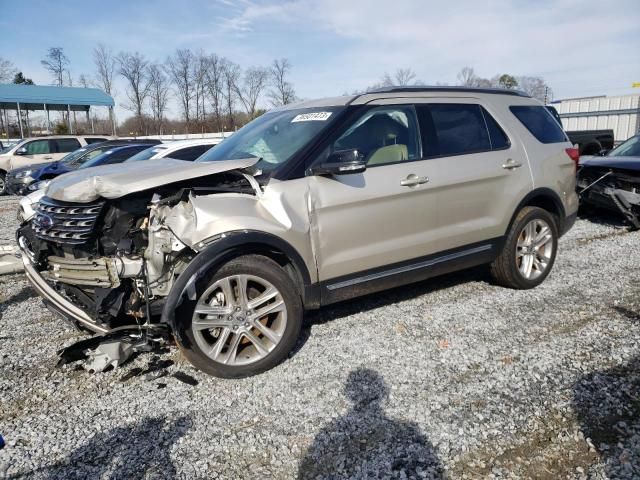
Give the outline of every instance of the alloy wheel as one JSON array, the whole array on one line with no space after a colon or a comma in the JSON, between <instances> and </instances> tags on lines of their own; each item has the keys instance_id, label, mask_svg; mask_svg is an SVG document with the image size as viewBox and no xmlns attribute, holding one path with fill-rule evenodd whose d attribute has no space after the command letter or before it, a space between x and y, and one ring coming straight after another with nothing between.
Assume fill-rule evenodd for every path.
<instances>
[{"instance_id":1,"label":"alloy wheel","mask_svg":"<svg viewBox=\"0 0 640 480\"><path fill-rule=\"evenodd\" d=\"M520 273L525 279L534 280L545 273L548 267L553 254L553 231L546 221L538 218L528 222L519 234L516 247L516 264Z\"/></svg>"},{"instance_id":2,"label":"alloy wheel","mask_svg":"<svg viewBox=\"0 0 640 480\"><path fill-rule=\"evenodd\" d=\"M254 275L241 274L224 277L216 281L198 298L193 315L191 327L196 343L205 354L214 361L225 365L234 366L251 364L266 357L279 343L284 333L287 321L287 309L282 295L275 286L266 280Z\"/></svg>"}]
</instances>

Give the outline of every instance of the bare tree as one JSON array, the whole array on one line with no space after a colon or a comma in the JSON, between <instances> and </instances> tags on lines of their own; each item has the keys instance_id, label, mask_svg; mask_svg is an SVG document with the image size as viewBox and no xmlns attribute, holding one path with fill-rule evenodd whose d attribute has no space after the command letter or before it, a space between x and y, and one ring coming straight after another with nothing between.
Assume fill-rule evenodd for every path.
<instances>
[{"instance_id":1,"label":"bare tree","mask_svg":"<svg viewBox=\"0 0 640 480\"><path fill-rule=\"evenodd\" d=\"M93 50L93 59L96 69L96 76L97 86L103 90L108 95L112 96L116 93L113 89L113 79L117 64L115 56L112 50L100 42ZM113 118L114 112L110 107L109 112L109 122L111 126L115 123Z\"/></svg>"},{"instance_id":2,"label":"bare tree","mask_svg":"<svg viewBox=\"0 0 640 480\"><path fill-rule=\"evenodd\" d=\"M167 78L159 65L154 63L148 66L148 77L150 88L150 102L154 123L157 130L158 134L162 135L164 122L164 114L167 108L169 97L169 87Z\"/></svg>"},{"instance_id":3,"label":"bare tree","mask_svg":"<svg viewBox=\"0 0 640 480\"><path fill-rule=\"evenodd\" d=\"M193 76L194 90L196 109L196 121L200 121L202 122L206 121L206 110L205 105L206 91L207 57L202 50L195 55L193 69Z\"/></svg>"},{"instance_id":4,"label":"bare tree","mask_svg":"<svg viewBox=\"0 0 640 480\"><path fill-rule=\"evenodd\" d=\"M407 86L411 84L415 84L416 77L416 73L412 69L408 68L400 68L396 70L395 77L396 85L401 86Z\"/></svg>"},{"instance_id":5,"label":"bare tree","mask_svg":"<svg viewBox=\"0 0 640 480\"><path fill-rule=\"evenodd\" d=\"M109 95L113 95L113 78L117 63L114 55L111 49L109 49L103 44L98 44L93 51L93 58L96 69L97 84L103 91Z\"/></svg>"},{"instance_id":6,"label":"bare tree","mask_svg":"<svg viewBox=\"0 0 640 480\"><path fill-rule=\"evenodd\" d=\"M457 75L458 80L460 84L458 85L471 87L475 86L478 77L476 75L473 68L467 66L462 68L460 72Z\"/></svg>"},{"instance_id":7,"label":"bare tree","mask_svg":"<svg viewBox=\"0 0 640 480\"><path fill-rule=\"evenodd\" d=\"M270 69L272 88L269 92L268 95L274 107L285 105L294 102L296 98L294 87L287 79L291 69L289 61L285 58L274 60Z\"/></svg>"},{"instance_id":8,"label":"bare tree","mask_svg":"<svg viewBox=\"0 0 640 480\"><path fill-rule=\"evenodd\" d=\"M243 105L246 112L250 119L255 118L257 102L267 84L269 76L269 71L261 67L250 67L245 70L241 85L236 85L236 94L238 98Z\"/></svg>"},{"instance_id":9,"label":"bare tree","mask_svg":"<svg viewBox=\"0 0 640 480\"><path fill-rule=\"evenodd\" d=\"M206 59L205 80L205 85L213 111L217 130L221 132L223 128L222 117L224 97L225 71L224 73L226 60L214 54L210 54Z\"/></svg>"},{"instance_id":10,"label":"bare tree","mask_svg":"<svg viewBox=\"0 0 640 480\"><path fill-rule=\"evenodd\" d=\"M542 102L550 102L553 98L553 91L546 83L543 78L540 77L524 76L515 77L518 85L518 88Z\"/></svg>"},{"instance_id":11,"label":"bare tree","mask_svg":"<svg viewBox=\"0 0 640 480\"><path fill-rule=\"evenodd\" d=\"M17 70L11 61L5 59L0 56L0 83L10 83L14 77L17 72Z\"/></svg>"},{"instance_id":12,"label":"bare tree","mask_svg":"<svg viewBox=\"0 0 640 480\"><path fill-rule=\"evenodd\" d=\"M63 86L64 83L65 73L68 69L69 61L61 47L50 47L44 60L41 60L41 64L50 72L54 79L54 83L58 86Z\"/></svg>"},{"instance_id":13,"label":"bare tree","mask_svg":"<svg viewBox=\"0 0 640 480\"><path fill-rule=\"evenodd\" d=\"M91 81L90 83L89 77L84 74L81 74L78 79L78 83L84 88L89 88L91 85Z\"/></svg>"},{"instance_id":14,"label":"bare tree","mask_svg":"<svg viewBox=\"0 0 640 480\"><path fill-rule=\"evenodd\" d=\"M240 67L236 64L230 61L225 61L223 80L224 80L223 87L223 93L226 104L226 111L229 121L231 130L235 130L236 124L234 114L234 108L236 100L236 93L238 89L237 85L240 79L241 73Z\"/></svg>"},{"instance_id":15,"label":"bare tree","mask_svg":"<svg viewBox=\"0 0 640 480\"><path fill-rule=\"evenodd\" d=\"M124 107L135 113L141 133L144 129L144 117L143 112L145 99L148 97L150 87L147 75L147 67L149 63L143 55L137 52L133 53L125 52L121 52L116 59L118 63L118 73L126 79L128 86L126 93L130 103Z\"/></svg>"},{"instance_id":16,"label":"bare tree","mask_svg":"<svg viewBox=\"0 0 640 480\"><path fill-rule=\"evenodd\" d=\"M189 130L191 102L195 94L194 90L193 73L194 56L190 49L178 49L173 56L166 57L166 68L170 78L178 92L185 120L187 133Z\"/></svg>"}]
</instances>

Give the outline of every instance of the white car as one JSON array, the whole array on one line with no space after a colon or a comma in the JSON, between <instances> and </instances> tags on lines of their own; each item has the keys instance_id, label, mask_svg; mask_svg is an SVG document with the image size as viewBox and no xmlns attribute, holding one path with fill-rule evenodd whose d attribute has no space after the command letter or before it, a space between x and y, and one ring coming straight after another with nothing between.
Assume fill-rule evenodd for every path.
<instances>
[{"instance_id":1,"label":"white car","mask_svg":"<svg viewBox=\"0 0 640 480\"><path fill-rule=\"evenodd\" d=\"M200 156L219 143L222 139L211 139L181 140L155 145L133 156L124 163L148 160L153 160L163 158L169 158L188 161L193 161Z\"/></svg>"}]
</instances>

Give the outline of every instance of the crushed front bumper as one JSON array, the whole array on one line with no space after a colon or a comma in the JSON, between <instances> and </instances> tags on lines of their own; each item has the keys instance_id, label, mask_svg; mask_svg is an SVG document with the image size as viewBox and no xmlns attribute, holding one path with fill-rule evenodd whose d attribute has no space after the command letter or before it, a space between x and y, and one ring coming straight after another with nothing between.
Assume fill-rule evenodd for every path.
<instances>
[{"instance_id":1,"label":"crushed front bumper","mask_svg":"<svg viewBox=\"0 0 640 480\"><path fill-rule=\"evenodd\" d=\"M82 310L65 298L51 286L47 282L35 268L30 261L28 253L21 249L22 258L27 278L38 293L43 299L46 306L52 311L58 315L78 326L83 327L93 332L101 334L109 333L110 330L97 324L93 319Z\"/></svg>"}]
</instances>

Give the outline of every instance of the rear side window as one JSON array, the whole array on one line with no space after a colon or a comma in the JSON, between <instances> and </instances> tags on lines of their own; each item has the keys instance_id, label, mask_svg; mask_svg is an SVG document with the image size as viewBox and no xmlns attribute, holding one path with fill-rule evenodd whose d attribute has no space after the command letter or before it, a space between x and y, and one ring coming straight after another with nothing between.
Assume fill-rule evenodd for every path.
<instances>
[{"instance_id":1,"label":"rear side window","mask_svg":"<svg viewBox=\"0 0 640 480\"><path fill-rule=\"evenodd\" d=\"M86 143L88 144L99 143L103 142L107 140L108 139L104 138L88 137L90 138L85 138Z\"/></svg>"},{"instance_id":2,"label":"rear side window","mask_svg":"<svg viewBox=\"0 0 640 480\"><path fill-rule=\"evenodd\" d=\"M564 132L558 123L544 106L511 106L510 110L516 117L529 131L538 141L545 144L566 142L567 138Z\"/></svg>"},{"instance_id":3,"label":"rear side window","mask_svg":"<svg viewBox=\"0 0 640 480\"><path fill-rule=\"evenodd\" d=\"M491 146L491 150L498 150L510 147L510 142L507 136L495 120L485 109L481 107L481 110L483 114L489 134Z\"/></svg>"},{"instance_id":4,"label":"rear side window","mask_svg":"<svg viewBox=\"0 0 640 480\"><path fill-rule=\"evenodd\" d=\"M195 146L183 148L175 151L167 156L174 159L189 161L193 161L196 159L212 147L214 145L198 145L200 146Z\"/></svg>"},{"instance_id":5,"label":"rear side window","mask_svg":"<svg viewBox=\"0 0 640 480\"><path fill-rule=\"evenodd\" d=\"M53 140L55 152L60 153L66 153L71 152L81 147L81 146L78 140L73 138L66 138L64 139L59 139Z\"/></svg>"}]
</instances>

